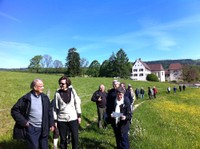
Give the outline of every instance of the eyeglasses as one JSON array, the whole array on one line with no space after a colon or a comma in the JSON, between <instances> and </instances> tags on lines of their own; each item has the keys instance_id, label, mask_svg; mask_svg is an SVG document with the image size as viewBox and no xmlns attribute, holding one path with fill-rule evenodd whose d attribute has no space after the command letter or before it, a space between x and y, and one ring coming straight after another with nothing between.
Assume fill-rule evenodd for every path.
<instances>
[{"instance_id":1,"label":"eyeglasses","mask_svg":"<svg viewBox=\"0 0 200 149\"><path fill-rule=\"evenodd\" d=\"M62 86L63 86L67 83L59 83L61 87Z\"/></svg>"}]
</instances>

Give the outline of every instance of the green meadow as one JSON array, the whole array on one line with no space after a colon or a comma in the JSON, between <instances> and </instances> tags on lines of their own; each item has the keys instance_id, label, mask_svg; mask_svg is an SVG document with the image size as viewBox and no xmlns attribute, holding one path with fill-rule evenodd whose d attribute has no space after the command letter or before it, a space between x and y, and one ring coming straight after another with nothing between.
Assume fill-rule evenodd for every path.
<instances>
[{"instance_id":1,"label":"green meadow","mask_svg":"<svg viewBox=\"0 0 200 149\"><path fill-rule=\"evenodd\" d=\"M146 96L143 100L139 99L134 104L141 104L135 109L129 135L131 149L200 149L200 88L191 88L187 87L185 92L178 92L174 95L173 91L173 87L178 85L169 83L151 82L145 82L119 79L120 82L124 82L127 84L131 83L134 89L144 87ZM12 139L12 131L14 124L14 122L10 114L10 109L17 100L23 95L30 91L29 87L32 80L36 78L41 78L44 82L45 87L44 92L50 91L50 99L53 99L54 93L58 86L58 80L61 75L40 74L32 73L14 72L0 71L0 127L0 149L7 149L24 148L23 142L18 142ZM82 101L82 121L79 130L79 147L85 149L111 149L115 148L115 138L111 126L104 130L97 128L97 115L95 103L91 101L91 97L94 91L98 89L98 85L102 83L106 86L107 90L112 87L113 78L90 78L74 77L76 78L71 78L73 87L75 88ZM147 87L151 87L156 86L158 90L157 98L152 100L148 100L147 93ZM52 134L49 135L49 148L52 148ZM172 90L170 94L166 94L166 89L169 85ZM70 144L68 148L71 148Z\"/></svg>"}]
</instances>

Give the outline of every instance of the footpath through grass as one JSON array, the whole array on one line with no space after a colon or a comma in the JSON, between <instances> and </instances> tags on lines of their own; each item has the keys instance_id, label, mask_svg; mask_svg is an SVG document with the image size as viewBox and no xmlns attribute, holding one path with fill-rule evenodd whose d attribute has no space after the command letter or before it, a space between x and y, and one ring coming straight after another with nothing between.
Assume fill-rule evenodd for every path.
<instances>
[{"instance_id":1,"label":"footpath through grass","mask_svg":"<svg viewBox=\"0 0 200 149\"><path fill-rule=\"evenodd\" d=\"M169 85L172 89L175 84L148 82L143 82L128 80L119 80L128 84L129 82L135 88L139 88L144 87L145 91L145 99L140 99L135 102L137 104L143 102L134 112L133 118L130 131L130 148L139 149L163 149L174 148L193 149L200 148L200 89L192 88L186 88L186 92L178 92L175 94L166 94L166 89ZM50 98L52 99L55 91L58 87L58 80L61 75L35 74L29 73L7 72L0 71L0 81L2 85L0 87L0 125L1 123L0 132L0 149L8 149L23 148L22 143L17 142L12 139L12 129L14 125L14 122L10 115L10 109L13 105L21 96L29 91L29 86L31 81L36 78L40 78L43 79L45 86L45 92L50 89ZM97 115L95 103L90 100L93 92L97 89L99 84L104 83L107 89L111 88L113 79L111 78L82 78L79 77L75 78L71 78L73 85L82 101L82 122L79 131L79 144L80 148L89 149L87 148L111 149L115 148L115 140L113 132L110 126L105 130L99 130L97 126ZM156 86L158 90L157 99L152 100L148 100L147 93L147 86L151 87ZM52 146L52 133L49 140L51 149Z\"/></svg>"}]
</instances>

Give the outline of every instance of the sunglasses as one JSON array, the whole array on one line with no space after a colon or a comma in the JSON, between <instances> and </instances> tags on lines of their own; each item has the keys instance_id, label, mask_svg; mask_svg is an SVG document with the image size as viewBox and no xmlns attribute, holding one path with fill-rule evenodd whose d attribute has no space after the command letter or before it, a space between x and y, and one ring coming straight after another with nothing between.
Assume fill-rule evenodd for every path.
<instances>
[{"instance_id":1,"label":"sunglasses","mask_svg":"<svg viewBox=\"0 0 200 149\"><path fill-rule=\"evenodd\" d=\"M61 87L62 86L63 86L67 83L59 83Z\"/></svg>"}]
</instances>

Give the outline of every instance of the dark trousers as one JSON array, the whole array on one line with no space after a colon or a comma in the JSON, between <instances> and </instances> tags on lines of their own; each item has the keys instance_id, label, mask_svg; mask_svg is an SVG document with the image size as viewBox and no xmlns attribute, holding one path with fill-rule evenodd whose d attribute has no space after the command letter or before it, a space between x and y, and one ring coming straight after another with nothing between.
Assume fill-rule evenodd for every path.
<instances>
[{"instance_id":1,"label":"dark trousers","mask_svg":"<svg viewBox=\"0 0 200 149\"><path fill-rule=\"evenodd\" d=\"M58 126L60 137L60 148L63 149L67 149L67 135L69 131L71 132L72 142L72 149L78 149L78 125L79 127L78 122L77 120L73 120L75 121L64 122L58 121Z\"/></svg>"},{"instance_id":2,"label":"dark trousers","mask_svg":"<svg viewBox=\"0 0 200 149\"><path fill-rule=\"evenodd\" d=\"M103 128L104 125L105 128L104 117L104 113L106 112L106 108L103 108L97 107L98 119L98 126L99 128ZM102 125L103 122L103 126Z\"/></svg>"},{"instance_id":3,"label":"dark trousers","mask_svg":"<svg viewBox=\"0 0 200 149\"><path fill-rule=\"evenodd\" d=\"M29 125L29 127L27 129L27 140L26 138L27 144L27 149L48 149L48 136L43 137L42 135L41 137L41 128L38 128L31 125Z\"/></svg>"},{"instance_id":4,"label":"dark trousers","mask_svg":"<svg viewBox=\"0 0 200 149\"><path fill-rule=\"evenodd\" d=\"M123 128L123 131L121 127L116 125L117 124L112 124L112 126L115 136L117 147L117 149L129 149L129 142L128 135L129 127L127 127Z\"/></svg>"}]
</instances>

